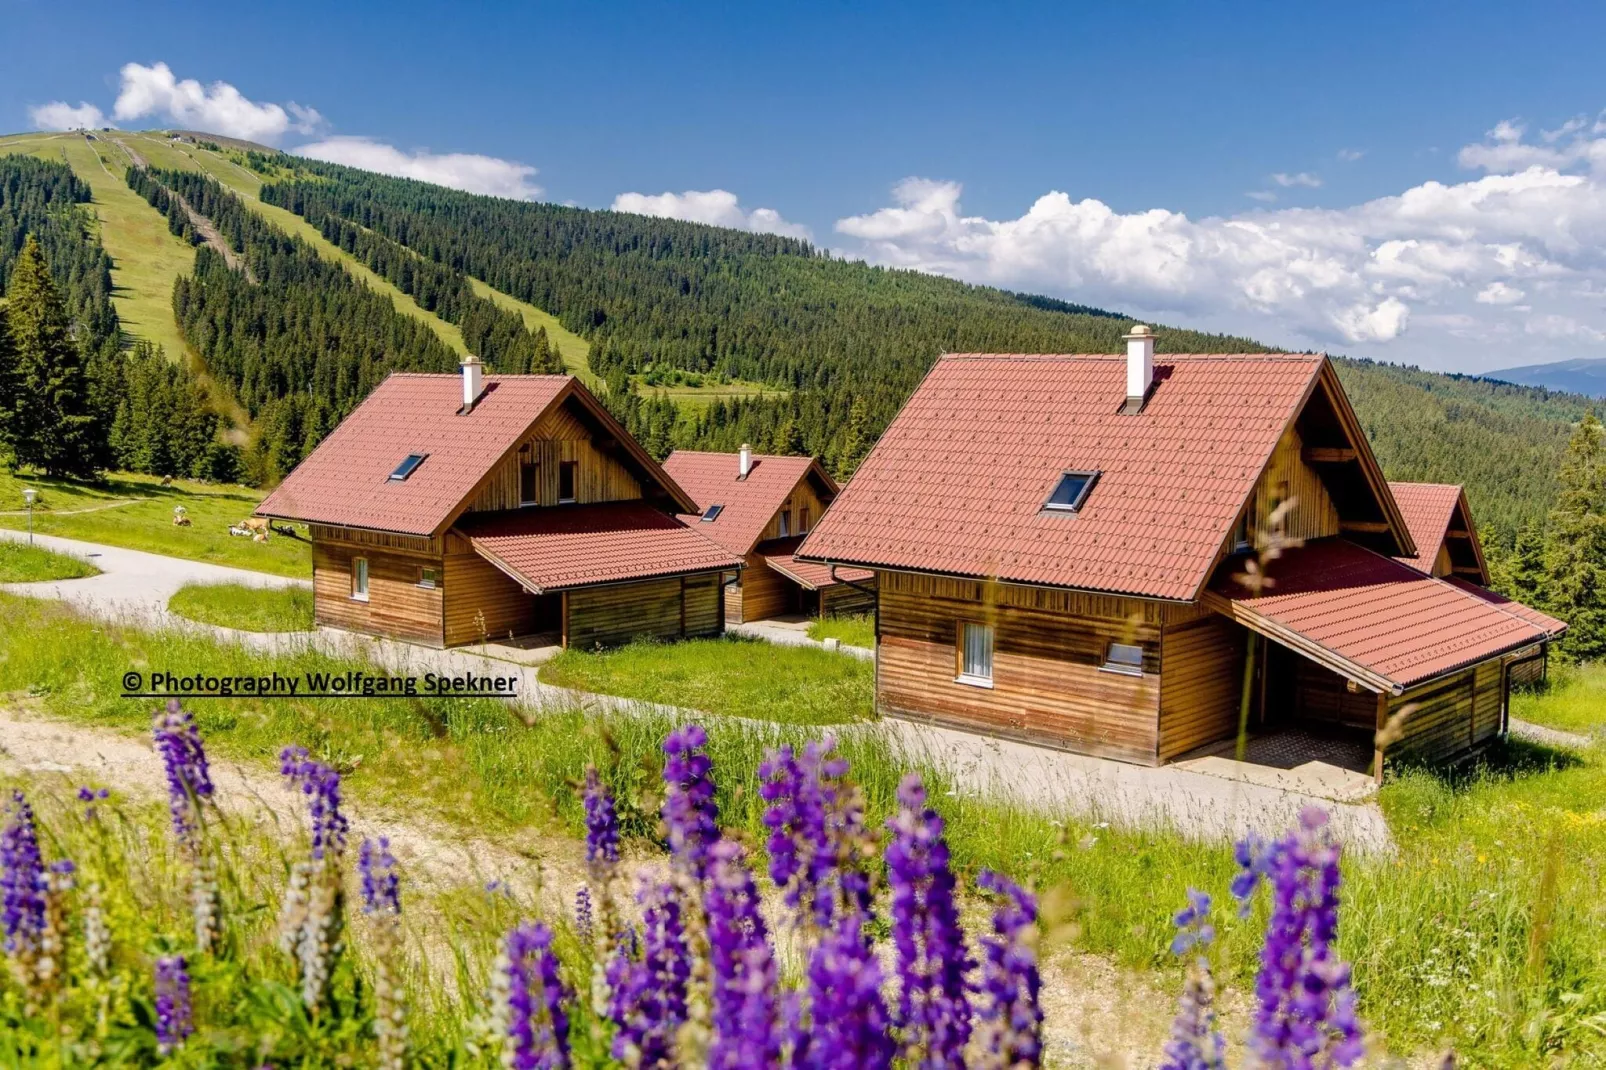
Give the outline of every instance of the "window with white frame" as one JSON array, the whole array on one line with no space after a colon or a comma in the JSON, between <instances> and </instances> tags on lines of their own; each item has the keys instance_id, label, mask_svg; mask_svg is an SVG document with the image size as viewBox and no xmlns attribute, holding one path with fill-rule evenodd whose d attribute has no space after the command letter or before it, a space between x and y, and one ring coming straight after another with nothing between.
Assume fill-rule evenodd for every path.
<instances>
[{"instance_id":1,"label":"window with white frame","mask_svg":"<svg viewBox=\"0 0 1606 1070\"><path fill-rule=\"evenodd\" d=\"M1107 671L1137 676L1143 675L1143 649L1141 645L1110 642L1107 647L1106 658L1102 668Z\"/></svg>"},{"instance_id":2,"label":"window with white frame","mask_svg":"<svg viewBox=\"0 0 1606 1070\"><path fill-rule=\"evenodd\" d=\"M440 574L437 568L430 566L421 566L418 586L427 589L437 589L440 585Z\"/></svg>"},{"instance_id":3,"label":"window with white frame","mask_svg":"<svg viewBox=\"0 0 1606 1070\"><path fill-rule=\"evenodd\" d=\"M993 686L994 628L990 625L973 622L959 622L959 682L980 686Z\"/></svg>"},{"instance_id":4,"label":"window with white frame","mask_svg":"<svg viewBox=\"0 0 1606 1070\"><path fill-rule=\"evenodd\" d=\"M351 577L351 599L363 601L369 601L369 560L360 556L352 560Z\"/></svg>"}]
</instances>

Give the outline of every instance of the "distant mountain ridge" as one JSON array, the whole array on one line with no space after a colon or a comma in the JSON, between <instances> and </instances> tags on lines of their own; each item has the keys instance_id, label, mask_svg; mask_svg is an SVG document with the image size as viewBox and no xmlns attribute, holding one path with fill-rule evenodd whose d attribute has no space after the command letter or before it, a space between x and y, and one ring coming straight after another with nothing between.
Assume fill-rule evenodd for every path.
<instances>
[{"instance_id":1,"label":"distant mountain ridge","mask_svg":"<svg viewBox=\"0 0 1606 1070\"><path fill-rule=\"evenodd\" d=\"M1521 385L1536 386L1598 398L1606 398L1606 358L1576 358L1564 361L1510 368L1485 373L1480 377Z\"/></svg>"}]
</instances>

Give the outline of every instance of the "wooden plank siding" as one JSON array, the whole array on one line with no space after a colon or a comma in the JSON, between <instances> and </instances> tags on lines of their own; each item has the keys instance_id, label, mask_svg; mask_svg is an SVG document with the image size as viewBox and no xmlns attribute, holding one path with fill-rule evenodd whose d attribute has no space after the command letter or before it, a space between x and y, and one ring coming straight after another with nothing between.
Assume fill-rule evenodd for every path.
<instances>
[{"instance_id":1,"label":"wooden plank siding","mask_svg":"<svg viewBox=\"0 0 1606 1070\"><path fill-rule=\"evenodd\" d=\"M1388 700L1388 713L1392 717L1408 706L1413 707L1401 726L1401 738L1387 751L1387 760L1406 758L1424 762L1438 762L1462 755L1489 742L1500 733L1506 696L1504 662L1497 657L1437 681L1431 681Z\"/></svg>"},{"instance_id":2,"label":"wooden plank siding","mask_svg":"<svg viewBox=\"0 0 1606 1070\"><path fill-rule=\"evenodd\" d=\"M821 590L819 608L821 616L838 616L875 613L877 606L877 599L873 581L858 581L860 586L842 583Z\"/></svg>"},{"instance_id":3,"label":"wooden plank siding","mask_svg":"<svg viewBox=\"0 0 1606 1070\"><path fill-rule=\"evenodd\" d=\"M719 579L717 573L571 591L566 597L566 645L579 650L625 643L637 638L668 639L713 636L722 631Z\"/></svg>"},{"instance_id":4,"label":"wooden plank siding","mask_svg":"<svg viewBox=\"0 0 1606 1070\"><path fill-rule=\"evenodd\" d=\"M798 528L802 520L802 510L807 509L809 513L808 526L811 530L824 513L826 506L816 491L811 480L806 477L800 481L770 520L757 540L763 542L771 539L783 537L780 527L781 516L784 512L788 518L786 536L794 536L805 533Z\"/></svg>"},{"instance_id":5,"label":"wooden plank siding","mask_svg":"<svg viewBox=\"0 0 1606 1070\"><path fill-rule=\"evenodd\" d=\"M1162 631L1158 759L1163 762L1201 746L1234 736L1238 729L1248 631L1231 621L1215 615L1195 621L1165 627Z\"/></svg>"},{"instance_id":6,"label":"wooden plank siding","mask_svg":"<svg viewBox=\"0 0 1606 1070\"><path fill-rule=\"evenodd\" d=\"M531 595L516 581L475 552L448 553L444 559L444 633L447 646L507 639L546 630L558 631L556 615L544 625L538 618L536 597Z\"/></svg>"},{"instance_id":7,"label":"wooden plank siding","mask_svg":"<svg viewBox=\"0 0 1606 1070\"><path fill-rule=\"evenodd\" d=\"M525 460L538 465L538 504L545 507L559 504L560 465L564 462L576 462L575 501L582 504L642 498L642 486L634 473L620 460L594 446L595 433L573 411L559 407L542 418L516 452L491 472L468 508L471 513L521 508L520 467Z\"/></svg>"},{"instance_id":8,"label":"wooden plank siding","mask_svg":"<svg viewBox=\"0 0 1606 1070\"><path fill-rule=\"evenodd\" d=\"M443 645L442 588L426 588L419 585L421 567L440 567L440 556L363 545L339 540L313 540L315 623L370 634L403 638L435 646ZM368 559L369 595L367 602L352 598L352 561L359 556Z\"/></svg>"},{"instance_id":9,"label":"wooden plank siding","mask_svg":"<svg viewBox=\"0 0 1606 1070\"><path fill-rule=\"evenodd\" d=\"M732 623L765 619L783 614L797 611L800 606L798 585L787 577L769 567L762 556L755 552L746 555L738 584L727 591L727 618Z\"/></svg>"},{"instance_id":10,"label":"wooden plank siding","mask_svg":"<svg viewBox=\"0 0 1606 1070\"><path fill-rule=\"evenodd\" d=\"M881 712L1025 739L1088 754L1148 764L1157 763L1160 630L1166 606L1140 600L901 573L880 572L877 703ZM989 623L995 628L992 688L956 682L956 636L960 622ZM1109 641L1140 643L1146 652L1142 677L1102 671ZM1070 612L1071 607L1099 610L1085 615Z\"/></svg>"},{"instance_id":11,"label":"wooden plank siding","mask_svg":"<svg viewBox=\"0 0 1606 1070\"><path fill-rule=\"evenodd\" d=\"M1265 546L1273 533L1271 516L1282 502L1292 499L1295 503L1284 517L1281 534L1284 538L1303 541L1337 535L1340 531L1338 510L1321 476L1304 458L1303 441L1295 427L1290 425L1277 443L1249 501L1251 546ZM1235 535L1229 534L1222 550L1223 557L1236 551Z\"/></svg>"}]
</instances>

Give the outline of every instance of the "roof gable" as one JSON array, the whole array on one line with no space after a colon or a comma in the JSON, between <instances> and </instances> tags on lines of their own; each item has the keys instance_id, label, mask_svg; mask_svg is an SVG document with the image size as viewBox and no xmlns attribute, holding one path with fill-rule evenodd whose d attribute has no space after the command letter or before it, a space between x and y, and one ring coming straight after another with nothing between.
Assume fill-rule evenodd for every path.
<instances>
[{"instance_id":1,"label":"roof gable","mask_svg":"<svg viewBox=\"0 0 1606 1070\"><path fill-rule=\"evenodd\" d=\"M1486 564L1463 487L1453 484L1391 482L1390 487L1411 532L1416 551L1415 555L1397 555L1395 559L1424 572L1432 574L1440 548L1450 549L1453 571L1478 583L1487 584L1489 578Z\"/></svg>"},{"instance_id":2,"label":"roof gable","mask_svg":"<svg viewBox=\"0 0 1606 1070\"><path fill-rule=\"evenodd\" d=\"M692 496L699 514L716 504L723 507L715 520L704 522L694 513L683 517L688 523L696 522L701 533L733 552L744 555L751 552L776 513L804 480L813 477L825 490L827 499L838 491L837 485L813 457L754 454L748 477L739 479L739 454L677 450L664 461L664 470Z\"/></svg>"}]
</instances>

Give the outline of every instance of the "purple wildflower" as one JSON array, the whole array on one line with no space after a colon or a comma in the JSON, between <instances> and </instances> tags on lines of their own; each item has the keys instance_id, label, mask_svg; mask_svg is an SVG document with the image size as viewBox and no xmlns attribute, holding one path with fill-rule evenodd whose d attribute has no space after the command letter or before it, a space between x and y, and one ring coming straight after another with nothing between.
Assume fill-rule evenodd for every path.
<instances>
[{"instance_id":1,"label":"purple wildflower","mask_svg":"<svg viewBox=\"0 0 1606 1070\"><path fill-rule=\"evenodd\" d=\"M951 871L942 818L926 805L926 792L918 776L910 773L898 788L900 811L887 822L893 835L885 850L891 896L890 911L899 982L897 1021L903 1031L908 1064L923 1068L961 1067L970 1032L970 1010L966 995L965 975L970 965L954 899L955 881Z\"/></svg>"},{"instance_id":2,"label":"purple wildflower","mask_svg":"<svg viewBox=\"0 0 1606 1070\"><path fill-rule=\"evenodd\" d=\"M1258 1007L1248 1044L1262 1065L1295 1070L1316 1066L1347 1067L1359 1060L1364 1048L1348 966L1336 954L1341 852L1327 828L1328 814L1313 805L1302 812L1299 825L1279 840L1268 844L1246 841L1238 846L1238 857L1243 870L1232 886L1247 910L1249 898L1263 879L1271 888L1272 904L1256 987Z\"/></svg>"},{"instance_id":3,"label":"purple wildflower","mask_svg":"<svg viewBox=\"0 0 1606 1070\"><path fill-rule=\"evenodd\" d=\"M1043 1013L1040 1006L1041 983L1035 949L1037 898L1006 878L988 870L978 876L978 886L1001 897L993 916L993 934L981 940L985 953L981 989L983 1003L978 1016L989 1034L988 1047L1002 1067L1040 1066Z\"/></svg>"},{"instance_id":4,"label":"purple wildflower","mask_svg":"<svg viewBox=\"0 0 1606 1070\"><path fill-rule=\"evenodd\" d=\"M498 965L497 992L505 1050L503 1064L516 1070L549 1070L569 1065L568 1031L569 1025L564 1005L569 995L559 976L557 959L551 948L552 932L545 924L525 922L512 930L505 939L503 956Z\"/></svg>"},{"instance_id":5,"label":"purple wildflower","mask_svg":"<svg viewBox=\"0 0 1606 1070\"><path fill-rule=\"evenodd\" d=\"M613 796L602 782L596 766L587 766L584 799L587 862L591 865L618 863L619 828Z\"/></svg>"},{"instance_id":6,"label":"purple wildflower","mask_svg":"<svg viewBox=\"0 0 1606 1070\"><path fill-rule=\"evenodd\" d=\"M170 814L176 840L190 851L199 851L197 838L200 827L202 802L213 798L214 787L210 777L209 764L199 733L192 716L174 698L155 714L153 725L154 744L164 763L168 784Z\"/></svg>"},{"instance_id":7,"label":"purple wildflower","mask_svg":"<svg viewBox=\"0 0 1606 1070\"><path fill-rule=\"evenodd\" d=\"M690 955L679 902L673 886L667 883L645 883L636 896L644 911L640 960L630 957L632 939L621 941L608 977L613 995L608 1014L618 1025L612 1049L613 1056L631 1066L650 1067L672 1065L676 1033L687 1017L687 989L691 974Z\"/></svg>"},{"instance_id":8,"label":"purple wildflower","mask_svg":"<svg viewBox=\"0 0 1606 1070\"><path fill-rule=\"evenodd\" d=\"M714 798L714 784L710 775L711 761L702 749L707 743L706 731L698 724L687 724L670 733L663 743L666 760L663 772L666 790L661 812L667 829L670 850L676 865L700 881L706 877L709 847L719 839L718 810Z\"/></svg>"},{"instance_id":9,"label":"purple wildflower","mask_svg":"<svg viewBox=\"0 0 1606 1070\"><path fill-rule=\"evenodd\" d=\"M360 846L358 863L365 914L400 914L399 883L396 860L391 852L388 838L382 836L376 841L365 838Z\"/></svg>"},{"instance_id":10,"label":"purple wildflower","mask_svg":"<svg viewBox=\"0 0 1606 1070\"><path fill-rule=\"evenodd\" d=\"M589 888L583 885L578 888L575 898L575 919L577 934L586 942L591 942L594 936L595 923L592 899Z\"/></svg>"},{"instance_id":11,"label":"purple wildflower","mask_svg":"<svg viewBox=\"0 0 1606 1070\"><path fill-rule=\"evenodd\" d=\"M281 751L281 773L309 797L313 860L322 860L326 851L342 854L346 844L348 822L341 812L340 774L332 768L310 758L304 747L288 746Z\"/></svg>"},{"instance_id":12,"label":"purple wildflower","mask_svg":"<svg viewBox=\"0 0 1606 1070\"><path fill-rule=\"evenodd\" d=\"M1174 922L1178 930L1171 946L1172 953L1183 958L1193 953L1178 1010L1159 1070L1225 1070L1224 1040L1216 1027L1216 1014L1214 1008L1215 985L1204 950L1214 939L1214 929L1209 920L1212 898L1207 894L1190 888L1188 892L1188 906L1175 915Z\"/></svg>"},{"instance_id":13,"label":"purple wildflower","mask_svg":"<svg viewBox=\"0 0 1606 1070\"><path fill-rule=\"evenodd\" d=\"M725 840L709 848L709 872L706 900L712 981L712 1016L714 1035L707 1062L711 1068L732 1070L777 1065L780 1053L776 998L778 971L761 912L756 885L738 844Z\"/></svg>"},{"instance_id":14,"label":"purple wildflower","mask_svg":"<svg viewBox=\"0 0 1606 1070\"><path fill-rule=\"evenodd\" d=\"M889 1013L881 992L883 977L881 967L863 930L864 915L857 911L845 911L814 948L807 967L806 982L812 1021L807 1028L793 1026L793 1065L802 1070L854 1070L890 1067L897 1051L891 1035Z\"/></svg>"},{"instance_id":15,"label":"purple wildflower","mask_svg":"<svg viewBox=\"0 0 1606 1070\"><path fill-rule=\"evenodd\" d=\"M29 961L36 953L45 926L48 883L39 846L34 812L21 791L15 789L5 810L9 819L0 838L0 927L4 931L4 950L20 962Z\"/></svg>"},{"instance_id":16,"label":"purple wildflower","mask_svg":"<svg viewBox=\"0 0 1606 1070\"><path fill-rule=\"evenodd\" d=\"M191 992L191 984L186 961L182 954L157 959L155 969L155 1030L159 1051L165 1056L180 1047L193 1032Z\"/></svg>"},{"instance_id":17,"label":"purple wildflower","mask_svg":"<svg viewBox=\"0 0 1606 1070\"><path fill-rule=\"evenodd\" d=\"M96 819L98 811L95 804L108 798L109 792L107 788L93 789L87 786L80 786L77 790L77 799L84 804L82 812L83 817L86 822L92 822Z\"/></svg>"},{"instance_id":18,"label":"purple wildflower","mask_svg":"<svg viewBox=\"0 0 1606 1070\"><path fill-rule=\"evenodd\" d=\"M848 762L831 754L834 744L829 738L822 743L809 743L799 758L789 745L772 751L760 768L762 797L770 804L763 819L770 832L768 843L770 877L785 893L785 900L808 924L827 929L838 908L866 909L869 901L869 879L855 863L874 849L865 822L862 800L856 789L841 782L848 770Z\"/></svg>"}]
</instances>

